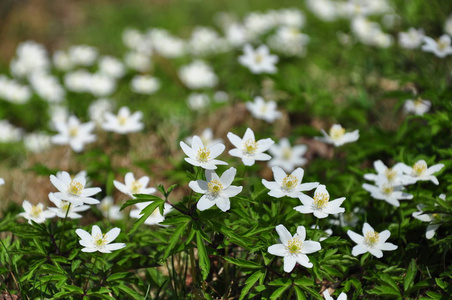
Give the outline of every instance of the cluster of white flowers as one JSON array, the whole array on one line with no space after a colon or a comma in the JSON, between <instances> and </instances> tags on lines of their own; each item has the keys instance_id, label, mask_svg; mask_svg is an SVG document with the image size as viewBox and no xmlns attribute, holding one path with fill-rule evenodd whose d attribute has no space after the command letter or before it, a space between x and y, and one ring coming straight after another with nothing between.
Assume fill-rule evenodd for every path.
<instances>
[{"instance_id":1,"label":"cluster of white flowers","mask_svg":"<svg viewBox=\"0 0 452 300\"><path fill-rule=\"evenodd\" d=\"M8 79L5 75L0 75L0 99L13 103L20 104L26 103L30 99L32 94L29 87L21 84L13 79Z\"/></svg>"},{"instance_id":2,"label":"cluster of white flowers","mask_svg":"<svg viewBox=\"0 0 452 300\"><path fill-rule=\"evenodd\" d=\"M210 65L200 60L194 60L191 64L181 67L179 71L179 77L182 82L186 86L190 89L194 89L213 88L218 82L218 77L214 72Z\"/></svg>"}]
</instances>

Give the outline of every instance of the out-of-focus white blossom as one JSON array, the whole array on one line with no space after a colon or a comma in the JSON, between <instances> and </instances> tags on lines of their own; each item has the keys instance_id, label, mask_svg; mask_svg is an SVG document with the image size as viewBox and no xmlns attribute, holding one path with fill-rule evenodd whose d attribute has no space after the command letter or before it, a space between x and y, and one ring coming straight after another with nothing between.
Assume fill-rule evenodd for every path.
<instances>
[{"instance_id":1,"label":"out-of-focus white blossom","mask_svg":"<svg viewBox=\"0 0 452 300\"><path fill-rule=\"evenodd\" d=\"M96 48L86 45L74 45L76 46L71 46L68 50L68 54L73 64L77 66L89 66L93 65L96 60L98 56L98 53Z\"/></svg>"},{"instance_id":2,"label":"out-of-focus white blossom","mask_svg":"<svg viewBox=\"0 0 452 300\"><path fill-rule=\"evenodd\" d=\"M135 70L141 72L146 72L150 71L152 66L151 59L148 55L139 52L133 51L131 51L126 54L124 58L124 61L127 67L133 70Z\"/></svg>"},{"instance_id":3,"label":"out-of-focus white blossom","mask_svg":"<svg viewBox=\"0 0 452 300\"><path fill-rule=\"evenodd\" d=\"M16 57L11 61L10 66L11 71L14 76L19 77L25 77L29 76L35 72L46 72L50 67L50 61L47 55L47 51L42 45L32 41L27 41L20 44L17 48L16 53Z\"/></svg>"},{"instance_id":4,"label":"out-of-focus white blossom","mask_svg":"<svg viewBox=\"0 0 452 300\"><path fill-rule=\"evenodd\" d=\"M120 78L124 76L125 72L125 67L123 63L118 59L114 57L110 56L104 56L100 58L99 63L99 73L114 78Z\"/></svg>"},{"instance_id":5,"label":"out-of-focus white blossom","mask_svg":"<svg viewBox=\"0 0 452 300\"><path fill-rule=\"evenodd\" d=\"M244 54L238 58L240 64L248 68L253 74L268 73L272 74L277 72L277 69L275 65L278 61L278 56L270 54L268 47L266 45L262 45L255 49L249 44L246 44L243 49Z\"/></svg>"},{"instance_id":6,"label":"out-of-focus white blossom","mask_svg":"<svg viewBox=\"0 0 452 300\"><path fill-rule=\"evenodd\" d=\"M177 58L185 55L186 51L186 46L185 42L181 39L173 36L170 33L163 29L153 29L148 32L148 36L149 36L155 51L160 55L167 58Z\"/></svg>"},{"instance_id":7,"label":"out-of-focus white blossom","mask_svg":"<svg viewBox=\"0 0 452 300\"><path fill-rule=\"evenodd\" d=\"M36 72L29 76L29 80L32 86L35 91L39 96L41 98L46 101L56 103L61 102L64 100L66 92L59 82L57 78L48 74Z\"/></svg>"},{"instance_id":8,"label":"out-of-focus white blossom","mask_svg":"<svg viewBox=\"0 0 452 300\"><path fill-rule=\"evenodd\" d=\"M63 71L67 71L73 68L74 67L74 63L72 62L71 58L67 52L62 50L58 50L53 53L53 54L52 58L54 66L59 70Z\"/></svg>"},{"instance_id":9,"label":"out-of-focus white blossom","mask_svg":"<svg viewBox=\"0 0 452 300\"><path fill-rule=\"evenodd\" d=\"M306 3L309 10L313 13L320 19L326 22L330 22L336 20L337 18L338 13L338 9L336 3L336 2L329 0L306 0Z\"/></svg>"},{"instance_id":10,"label":"out-of-focus white blossom","mask_svg":"<svg viewBox=\"0 0 452 300\"><path fill-rule=\"evenodd\" d=\"M130 84L131 84L131 88L133 92L143 94L154 94L160 87L160 81L156 78L149 75L136 75L132 80Z\"/></svg>"},{"instance_id":11,"label":"out-of-focus white blossom","mask_svg":"<svg viewBox=\"0 0 452 300\"><path fill-rule=\"evenodd\" d=\"M213 54L221 53L229 50L229 46L227 42L224 38L220 37L218 33L214 30L210 28L206 27L196 27L192 33L191 37L188 43L189 51L195 56L205 56Z\"/></svg>"},{"instance_id":12,"label":"out-of-focus white blossom","mask_svg":"<svg viewBox=\"0 0 452 300\"><path fill-rule=\"evenodd\" d=\"M407 113L411 113L417 115L422 115L429 111L429 110L431 106L431 101L419 98L415 100L408 99L410 100L406 100L405 104L404 105L404 111Z\"/></svg>"},{"instance_id":13,"label":"out-of-focus white blossom","mask_svg":"<svg viewBox=\"0 0 452 300\"><path fill-rule=\"evenodd\" d=\"M282 138L278 144L274 144L270 147L269 152L273 158L268 162L269 167L279 166L287 172L292 172L296 166L302 166L306 164L307 160L303 156L307 150L307 145L296 145L292 147L291 146L287 138Z\"/></svg>"},{"instance_id":14,"label":"out-of-focus white blossom","mask_svg":"<svg viewBox=\"0 0 452 300\"><path fill-rule=\"evenodd\" d=\"M217 103L223 103L228 101L229 99L229 95L224 91L216 91L213 96L213 100Z\"/></svg>"},{"instance_id":15,"label":"out-of-focus white blossom","mask_svg":"<svg viewBox=\"0 0 452 300\"><path fill-rule=\"evenodd\" d=\"M58 134L52 137L51 141L55 144L62 145L68 144L75 152L79 152L83 151L85 143L93 143L96 139L96 136L91 132L94 130L95 124L92 122L84 123L82 124L76 116L70 116L67 121L58 121L54 123Z\"/></svg>"},{"instance_id":16,"label":"out-of-focus white blossom","mask_svg":"<svg viewBox=\"0 0 452 300\"><path fill-rule=\"evenodd\" d=\"M104 115L105 121L102 125L102 128L107 131L115 132L121 134L126 134L140 131L144 128L144 124L140 121L143 115L141 111L136 111L132 115L128 107L121 107L118 112L118 115L115 115L107 111Z\"/></svg>"},{"instance_id":17,"label":"out-of-focus white blossom","mask_svg":"<svg viewBox=\"0 0 452 300\"><path fill-rule=\"evenodd\" d=\"M264 120L270 123L272 123L277 119L281 118L282 113L277 110L277 106L275 101L265 101L261 96L255 97L253 102L246 102L245 105L248 110L255 118Z\"/></svg>"},{"instance_id":18,"label":"out-of-focus white blossom","mask_svg":"<svg viewBox=\"0 0 452 300\"><path fill-rule=\"evenodd\" d=\"M194 89L211 88L215 86L218 82L218 78L214 72L211 66L200 60L196 60L188 65L181 67L179 71L179 77L184 84L186 86L190 89Z\"/></svg>"},{"instance_id":19,"label":"out-of-focus white blossom","mask_svg":"<svg viewBox=\"0 0 452 300\"><path fill-rule=\"evenodd\" d=\"M190 109L194 111L200 111L204 110L208 107L210 103L210 99L208 95L204 93L192 93L188 96L187 101L187 103Z\"/></svg>"},{"instance_id":20,"label":"out-of-focus white blossom","mask_svg":"<svg viewBox=\"0 0 452 300\"><path fill-rule=\"evenodd\" d=\"M400 32L398 36L399 38L399 44L402 48L411 49L415 49L419 47L422 43L424 40L424 30L422 29L417 29L410 27L407 32Z\"/></svg>"},{"instance_id":21,"label":"out-of-focus white blossom","mask_svg":"<svg viewBox=\"0 0 452 300\"><path fill-rule=\"evenodd\" d=\"M120 220L123 218L123 214L120 210L120 206L116 205L114 205L114 201L112 197L108 196L106 196L97 206L98 208L101 212L104 217L109 219L110 220Z\"/></svg>"},{"instance_id":22,"label":"out-of-focus white blossom","mask_svg":"<svg viewBox=\"0 0 452 300\"><path fill-rule=\"evenodd\" d=\"M9 102L17 104L22 104L27 102L31 98L32 94L28 86L22 85L13 79L8 79L6 76L0 75L0 98Z\"/></svg>"},{"instance_id":23,"label":"out-of-focus white blossom","mask_svg":"<svg viewBox=\"0 0 452 300\"><path fill-rule=\"evenodd\" d=\"M88 113L91 120L95 122L97 126L101 126L101 125L105 120L104 116L106 112L111 112L113 108L113 104L111 100L105 98L101 98L91 103L88 109Z\"/></svg>"},{"instance_id":24,"label":"out-of-focus white blossom","mask_svg":"<svg viewBox=\"0 0 452 300\"><path fill-rule=\"evenodd\" d=\"M34 132L36 133L30 133L25 135L23 139L24 145L27 150L34 153L41 153L50 148L52 145L50 136L44 133L38 132Z\"/></svg>"},{"instance_id":25,"label":"out-of-focus white blossom","mask_svg":"<svg viewBox=\"0 0 452 300\"><path fill-rule=\"evenodd\" d=\"M306 51L306 46L309 41L309 37L305 34L301 33L297 27L280 27L275 34L269 37L268 42L269 46L274 50L284 55L291 56L303 56Z\"/></svg>"},{"instance_id":26,"label":"out-of-focus white blossom","mask_svg":"<svg viewBox=\"0 0 452 300\"><path fill-rule=\"evenodd\" d=\"M0 133L1 131L0 138L0 143L11 143L20 141L23 135L23 130L14 126L14 125L10 124L9 121L5 120L0 120Z\"/></svg>"},{"instance_id":27,"label":"out-of-focus white blossom","mask_svg":"<svg viewBox=\"0 0 452 300\"><path fill-rule=\"evenodd\" d=\"M434 53L437 57L442 58L452 54L452 50L451 39L450 35L444 34L439 39L435 40L430 37L426 36L424 36L424 44L423 44L421 49L426 52L429 52Z\"/></svg>"}]
</instances>

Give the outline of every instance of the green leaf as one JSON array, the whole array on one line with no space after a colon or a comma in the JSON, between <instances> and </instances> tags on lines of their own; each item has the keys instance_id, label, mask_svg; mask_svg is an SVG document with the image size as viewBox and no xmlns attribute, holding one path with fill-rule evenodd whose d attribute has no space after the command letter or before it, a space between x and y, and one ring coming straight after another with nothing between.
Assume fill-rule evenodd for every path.
<instances>
[{"instance_id":1,"label":"green leaf","mask_svg":"<svg viewBox=\"0 0 452 300\"><path fill-rule=\"evenodd\" d=\"M403 284L404 284L404 291L406 291L413 286L414 282L414 279L416 275L417 270L416 268L416 264L414 259L412 259L409 265L406 273L405 276Z\"/></svg>"},{"instance_id":2,"label":"green leaf","mask_svg":"<svg viewBox=\"0 0 452 300\"><path fill-rule=\"evenodd\" d=\"M265 274L262 270L258 270L258 271L254 273L245 281L245 285L242 289L239 300L241 300L245 298L249 291L259 279L265 276Z\"/></svg>"},{"instance_id":3,"label":"green leaf","mask_svg":"<svg viewBox=\"0 0 452 300\"><path fill-rule=\"evenodd\" d=\"M142 295L130 288L122 284L121 284L117 287L128 295L132 297L137 300L141 300L143 299L143 295Z\"/></svg>"},{"instance_id":4,"label":"green leaf","mask_svg":"<svg viewBox=\"0 0 452 300\"><path fill-rule=\"evenodd\" d=\"M171 252L175 247L178 242L180 241L180 237L181 237L185 229L186 229L188 225L187 223L183 223L179 225L171 237L168 244L165 249L165 251L163 255L162 260L166 260L169 256Z\"/></svg>"},{"instance_id":5,"label":"green leaf","mask_svg":"<svg viewBox=\"0 0 452 300\"><path fill-rule=\"evenodd\" d=\"M136 221L133 224L131 229L128 234L129 235L133 234L138 228L141 224L143 224L146 220L155 210L159 205L163 205L165 201L157 197L158 199L153 202L144 208L141 212L142 216ZM122 206L124 207L127 203ZM130 201L134 201L132 200L127 200Z\"/></svg>"},{"instance_id":6,"label":"green leaf","mask_svg":"<svg viewBox=\"0 0 452 300\"><path fill-rule=\"evenodd\" d=\"M154 201L165 201L159 197L153 195L135 194L133 195L137 198L135 199L130 199L125 202L121 207L121 211L128 207L137 203L149 202Z\"/></svg>"},{"instance_id":7,"label":"green leaf","mask_svg":"<svg viewBox=\"0 0 452 300\"><path fill-rule=\"evenodd\" d=\"M113 281L120 280L125 278L131 275L130 274L129 272L121 272L119 273L115 273L109 276L107 279L108 282Z\"/></svg>"},{"instance_id":8,"label":"green leaf","mask_svg":"<svg viewBox=\"0 0 452 300\"><path fill-rule=\"evenodd\" d=\"M196 234L196 239L198 251L199 262L199 266L201 270L202 278L204 281L207 278L210 272L210 260L201 234L198 230Z\"/></svg>"},{"instance_id":9,"label":"green leaf","mask_svg":"<svg viewBox=\"0 0 452 300\"><path fill-rule=\"evenodd\" d=\"M284 291L290 287L290 283L289 285L282 286L277 289L271 294L270 299L273 300L277 299L281 299L281 295L285 292Z\"/></svg>"},{"instance_id":10,"label":"green leaf","mask_svg":"<svg viewBox=\"0 0 452 300\"><path fill-rule=\"evenodd\" d=\"M225 260L240 267L250 269L259 269L263 267L260 264L250 261L237 258L227 257L223 257Z\"/></svg>"},{"instance_id":11,"label":"green leaf","mask_svg":"<svg viewBox=\"0 0 452 300\"><path fill-rule=\"evenodd\" d=\"M295 294L297 298L297 300L307 300L306 296L305 295L302 291L301 289L296 286L292 287L294 288Z\"/></svg>"}]
</instances>

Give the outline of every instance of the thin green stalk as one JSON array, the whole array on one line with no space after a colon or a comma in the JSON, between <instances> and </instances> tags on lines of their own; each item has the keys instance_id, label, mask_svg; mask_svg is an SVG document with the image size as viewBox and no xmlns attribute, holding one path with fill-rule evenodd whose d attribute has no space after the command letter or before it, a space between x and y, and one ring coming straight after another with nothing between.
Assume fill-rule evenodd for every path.
<instances>
[{"instance_id":1,"label":"thin green stalk","mask_svg":"<svg viewBox=\"0 0 452 300\"><path fill-rule=\"evenodd\" d=\"M63 241L62 237L61 239L62 231L64 228L65 223L67 219L68 214L70 210L72 204L73 203L69 202L69 205L66 212L65 217L63 221L62 228L60 232L58 238L59 236L60 240L59 244L58 249L61 249L62 243L62 239Z\"/></svg>"},{"instance_id":2,"label":"thin green stalk","mask_svg":"<svg viewBox=\"0 0 452 300\"><path fill-rule=\"evenodd\" d=\"M84 293L88 292L87 291L88 286L89 282L89 280L90 280L96 263L99 256L99 254L100 253L96 252L95 260L94 261L91 268L89 275L85 284L85 286L83 290L84 290Z\"/></svg>"},{"instance_id":3,"label":"thin green stalk","mask_svg":"<svg viewBox=\"0 0 452 300\"><path fill-rule=\"evenodd\" d=\"M175 270L174 261L174 256L175 255L171 256L171 263L172 271L173 275L172 275L174 282L174 286L176 297L177 299L178 297L178 287L177 280L178 282L177 274Z\"/></svg>"}]
</instances>

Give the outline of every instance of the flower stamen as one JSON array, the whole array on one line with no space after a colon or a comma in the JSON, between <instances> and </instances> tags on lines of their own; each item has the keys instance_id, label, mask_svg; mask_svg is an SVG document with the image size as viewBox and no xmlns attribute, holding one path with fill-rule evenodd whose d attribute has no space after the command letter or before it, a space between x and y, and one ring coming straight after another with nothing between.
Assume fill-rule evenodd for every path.
<instances>
[{"instance_id":1,"label":"flower stamen","mask_svg":"<svg viewBox=\"0 0 452 300\"><path fill-rule=\"evenodd\" d=\"M132 194L136 194L140 192L142 188L142 184L138 181L136 180L134 181L133 181L130 187L130 189L132 193Z\"/></svg>"},{"instance_id":2,"label":"flower stamen","mask_svg":"<svg viewBox=\"0 0 452 300\"><path fill-rule=\"evenodd\" d=\"M32 206L30 214L32 216L30 217L37 218L41 215L42 211L42 207L39 205L35 205L37 206Z\"/></svg>"},{"instance_id":3,"label":"flower stamen","mask_svg":"<svg viewBox=\"0 0 452 300\"><path fill-rule=\"evenodd\" d=\"M379 233L375 231L368 231L365 235L364 240L364 244L368 246L368 247L372 247L379 242Z\"/></svg>"},{"instance_id":4,"label":"flower stamen","mask_svg":"<svg viewBox=\"0 0 452 300\"><path fill-rule=\"evenodd\" d=\"M301 252L302 246L302 241L299 239L295 237L288 241L287 247L288 251L292 254L297 254Z\"/></svg>"},{"instance_id":5,"label":"flower stamen","mask_svg":"<svg viewBox=\"0 0 452 300\"><path fill-rule=\"evenodd\" d=\"M286 175L284 179L283 180L281 189L287 192L291 192L298 184L298 180L296 176L290 175Z\"/></svg>"},{"instance_id":6,"label":"flower stamen","mask_svg":"<svg viewBox=\"0 0 452 300\"><path fill-rule=\"evenodd\" d=\"M248 139L243 145L243 151L245 155L253 156L257 151L258 147L258 146L257 142L253 139Z\"/></svg>"},{"instance_id":7,"label":"flower stamen","mask_svg":"<svg viewBox=\"0 0 452 300\"><path fill-rule=\"evenodd\" d=\"M426 165L425 161L419 161L415 163L413 167L413 173L412 175L417 177L422 176L424 172L425 172L427 168L427 163Z\"/></svg>"},{"instance_id":8,"label":"flower stamen","mask_svg":"<svg viewBox=\"0 0 452 300\"><path fill-rule=\"evenodd\" d=\"M223 184L218 180L214 180L216 179L212 180L208 183L208 192L209 196L213 198L217 198L223 189Z\"/></svg>"},{"instance_id":9,"label":"flower stamen","mask_svg":"<svg viewBox=\"0 0 452 300\"><path fill-rule=\"evenodd\" d=\"M314 201L313 203L314 209L319 210L321 210L326 207L329 201L329 194L325 193L315 193L314 197Z\"/></svg>"},{"instance_id":10,"label":"flower stamen","mask_svg":"<svg viewBox=\"0 0 452 300\"><path fill-rule=\"evenodd\" d=\"M200 162L208 162L208 161L210 157L210 150L205 147L203 148L199 148L198 152L197 153L197 160Z\"/></svg>"},{"instance_id":11,"label":"flower stamen","mask_svg":"<svg viewBox=\"0 0 452 300\"><path fill-rule=\"evenodd\" d=\"M84 187L80 182L72 180L67 190L67 193L74 196L80 196L84 188Z\"/></svg>"}]
</instances>

